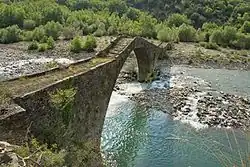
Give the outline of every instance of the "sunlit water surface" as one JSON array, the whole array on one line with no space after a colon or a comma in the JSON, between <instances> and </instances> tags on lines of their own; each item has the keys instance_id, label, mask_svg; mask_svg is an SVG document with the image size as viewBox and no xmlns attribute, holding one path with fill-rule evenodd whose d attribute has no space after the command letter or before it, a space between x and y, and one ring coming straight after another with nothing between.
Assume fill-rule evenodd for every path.
<instances>
[{"instance_id":1,"label":"sunlit water surface","mask_svg":"<svg viewBox=\"0 0 250 167\"><path fill-rule=\"evenodd\" d=\"M155 109L148 109L140 108L135 102L131 101L124 94L123 96L113 92L107 113L103 131L101 148L106 160L108 166L129 167L206 167L241 166L245 164L249 166L246 161L249 156L249 151L248 135L244 132L240 130L207 128L198 130L188 124L184 124L179 121L175 121L168 115ZM229 72L226 70L216 71L210 71L198 69L190 69L174 67L172 74L183 70L188 71L187 75L193 75L201 77L212 83L217 88L224 83L228 86L223 87L223 91L230 91L231 84L224 80L229 76L234 76L239 79L243 79L242 83L235 81L230 78L229 81L236 82L232 91L249 95L247 83L244 82L250 82L250 76L248 72L233 71ZM137 92L143 89L155 87L164 88L166 81L159 81L148 85L135 83L126 84L124 87L130 92ZM216 78L210 76L216 72Z\"/></svg>"}]
</instances>

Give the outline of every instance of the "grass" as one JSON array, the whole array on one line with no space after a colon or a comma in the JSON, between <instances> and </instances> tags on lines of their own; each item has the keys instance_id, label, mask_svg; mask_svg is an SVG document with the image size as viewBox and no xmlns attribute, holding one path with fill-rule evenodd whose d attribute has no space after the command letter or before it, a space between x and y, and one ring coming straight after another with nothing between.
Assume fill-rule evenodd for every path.
<instances>
[{"instance_id":1,"label":"grass","mask_svg":"<svg viewBox=\"0 0 250 167\"><path fill-rule=\"evenodd\" d=\"M22 77L16 80L11 81L7 82L1 82L0 85L0 91L1 89L0 95L0 106L9 101L10 101L11 97L18 96L20 96L26 93L40 89L55 82L74 75L80 73L89 71L89 69L98 65L99 64L107 62L114 60L113 58L94 58L87 62L74 65L71 65L70 67L56 71L49 72L44 75L28 78ZM7 92L5 93L1 93L2 92Z\"/></svg>"}]
</instances>

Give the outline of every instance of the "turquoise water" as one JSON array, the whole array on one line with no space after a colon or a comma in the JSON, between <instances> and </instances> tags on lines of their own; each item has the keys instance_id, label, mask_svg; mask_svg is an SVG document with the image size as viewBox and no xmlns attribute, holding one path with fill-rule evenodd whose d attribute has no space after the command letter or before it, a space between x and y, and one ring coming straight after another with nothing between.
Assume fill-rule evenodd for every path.
<instances>
[{"instance_id":1,"label":"turquoise water","mask_svg":"<svg viewBox=\"0 0 250 167\"><path fill-rule=\"evenodd\" d=\"M136 103L131 101L125 96L121 96L114 92L107 113L103 131L101 148L105 156L108 166L127 167L222 167L226 166L230 167L237 166L250 165L247 161L249 157L249 139L247 134L240 130L207 128L198 130L187 124L184 124L178 121L174 121L169 115L153 108L147 109L139 107Z\"/></svg>"}]
</instances>

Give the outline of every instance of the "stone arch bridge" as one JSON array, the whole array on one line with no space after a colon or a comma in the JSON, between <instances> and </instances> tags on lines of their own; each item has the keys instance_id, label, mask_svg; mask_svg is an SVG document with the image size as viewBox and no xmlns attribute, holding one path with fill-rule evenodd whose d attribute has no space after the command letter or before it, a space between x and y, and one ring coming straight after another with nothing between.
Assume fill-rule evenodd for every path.
<instances>
[{"instance_id":1,"label":"stone arch bridge","mask_svg":"<svg viewBox=\"0 0 250 167\"><path fill-rule=\"evenodd\" d=\"M139 72L138 79L141 82L149 80L154 71L154 69L157 59L161 54L165 54L163 44L156 45L143 38L138 37L134 38L127 38L119 37L112 42L109 46L92 58L79 61L64 69L56 68L49 71L22 77L6 81L0 83L0 140L6 140L11 142L16 140L20 141L24 141L27 136L27 129L39 139L48 139L52 142L60 143L60 145L67 145L71 143L84 143L88 141L95 143L95 149L99 151L102 129L105 118L106 112L112 92L121 69L129 54L134 51L137 59ZM65 100L65 105L60 106L70 106L70 110L63 111L59 111L59 114L53 114L58 110L51 101L51 97L57 93L67 98L67 92L65 94L57 90L70 90L68 94L72 99ZM59 99L59 103L64 101ZM66 104L71 103L71 106ZM62 120L60 117L64 117Z\"/></svg>"}]
</instances>

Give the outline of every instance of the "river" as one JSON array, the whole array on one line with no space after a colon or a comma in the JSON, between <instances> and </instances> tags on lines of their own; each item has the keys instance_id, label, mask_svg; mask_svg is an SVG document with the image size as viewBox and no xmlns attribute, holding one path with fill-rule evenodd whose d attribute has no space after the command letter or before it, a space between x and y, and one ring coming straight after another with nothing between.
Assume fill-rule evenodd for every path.
<instances>
[{"instance_id":1,"label":"river","mask_svg":"<svg viewBox=\"0 0 250 167\"><path fill-rule=\"evenodd\" d=\"M185 124L177 120L173 120L171 116L159 110L152 108L149 109L140 107L136 103L132 101L125 95L121 95L116 92L113 92L110 102L105 121L103 130L101 148L104 155L107 166L128 167L222 167L227 166L231 167L236 166L250 166L249 161L249 141L250 135L240 129L206 128L196 128L189 124ZM250 96L250 75L248 71L205 69L201 69L181 67L176 66L171 68L171 73L172 77L184 72L188 75L201 78L211 83L213 87L222 91ZM126 91L132 93L136 93L144 89L149 89L157 87L163 89L162 85L166 85L166 79L149 84L129 83L125 85Z\"/></svg>"}]
</instances>

